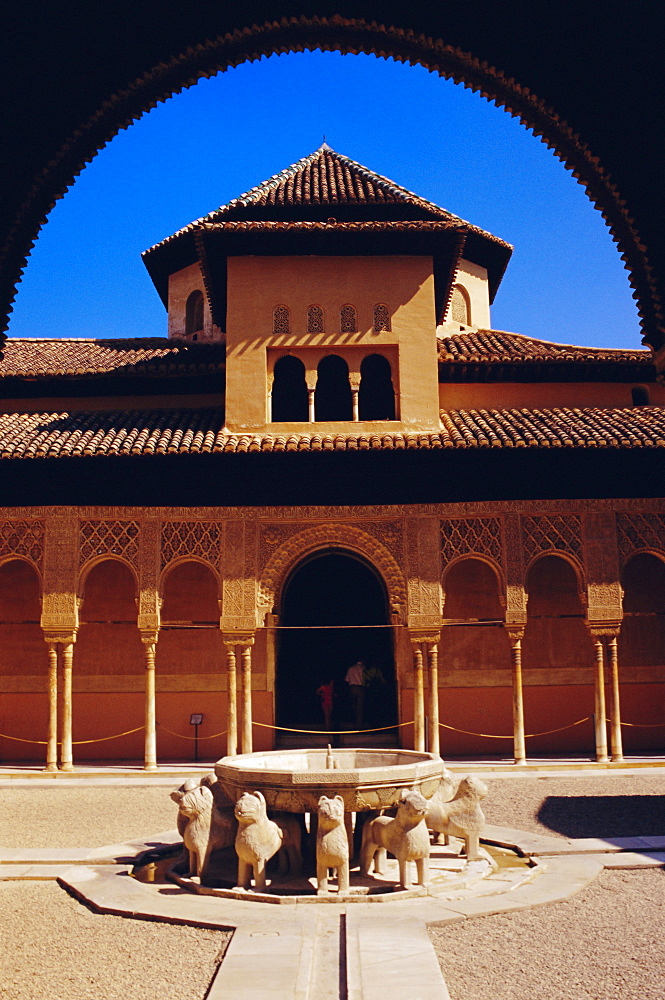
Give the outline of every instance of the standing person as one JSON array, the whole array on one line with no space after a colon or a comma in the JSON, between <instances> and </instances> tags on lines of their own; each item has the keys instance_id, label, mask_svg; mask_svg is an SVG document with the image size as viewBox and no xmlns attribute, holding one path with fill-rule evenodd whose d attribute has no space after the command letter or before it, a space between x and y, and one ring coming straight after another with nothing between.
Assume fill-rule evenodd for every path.
<instances>
[{"instance_id":1,"label":"standing person","mask_svg":"<svg viewBox=\"0 0 665 1000\"><path fill-rule=\"evenodd\" d=\"M361 729L363 723L364 709L365 693L367 685L367 676L365 664L362 660L359 660L349 668L345 677L345 682L347 683L354 717L354 725L357 730Z\"/></svg>"},{"instance_id":2,"label":"standing person","mask_svg":"<svg viewBox=\"0 0 665 1000\"><path fill-rule=\"evenodd\" d=\"M334 680L331 678L327 683L323 682L318 688L316 692L320 699L321 707L324 718L324 724L326 732L331 732L331 724L334 694Z\"/></svg>"}]
</instances>

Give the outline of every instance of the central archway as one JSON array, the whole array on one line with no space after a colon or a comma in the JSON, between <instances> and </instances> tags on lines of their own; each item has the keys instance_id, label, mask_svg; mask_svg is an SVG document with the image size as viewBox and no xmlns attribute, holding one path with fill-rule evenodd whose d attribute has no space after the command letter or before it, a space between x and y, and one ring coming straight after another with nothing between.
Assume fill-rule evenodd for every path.
<instances>
[{"instance_id":1,"label":"central archway","mask_svg":"<svg viewBox=\"0 0 665 1000\"><path fill-rule=\"evenodd\" d=\"M397 722L397 703L392 630L390 626L387 594L382 581L372 567L355 555L343 550L328 550L313 555L299 564L287 580L282 593L276 676L276 725L302 730L327 729L317 689L332 680L334 688L331 731L393 727ZM308 736L277 731L278 745L325 745L329 740L342 745L395 745L397 729L362 735ZM365 663L368 675L361 724L357 725L345 676L350 666L360 659Z\"/></svg>"}]
</instances>

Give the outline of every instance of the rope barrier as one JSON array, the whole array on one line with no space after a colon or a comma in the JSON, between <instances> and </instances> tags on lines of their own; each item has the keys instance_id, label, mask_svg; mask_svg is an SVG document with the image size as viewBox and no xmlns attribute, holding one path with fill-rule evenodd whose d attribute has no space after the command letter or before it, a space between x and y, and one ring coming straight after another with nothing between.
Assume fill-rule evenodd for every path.
<instances>
[{"instance_id":1,"label":"rope barrier","mask_svg":"<svg viewBox=\"0 0 665 1000\"><path fill-rule=\"evenodd\" d=\"M498 739L505 739L514 740L514 733L508 736L504 735L479 733L463 730L439 722L440 727L450 730L468 735L487 738ZM539 733L529 734L525 734L525 738L529 738L553 734L576 726L590 720L592 717L588 716L573 723L556 729Z\"/></svg>"},{"instance_id":2,"label":"rope barrier","mask_svg":"<svg viewBox=\"0 0 665 1000\"><path fill-rule=\"evenodd\" d=\"M87 740L73 741L71 746L77 746L94 743L101 742L118 738L135 733L145 728L143 725L134 729L113 735ZM39 740L32 740L19 738L0 733L0 738L26 743L48 746L47 741ZM58 745L62 745L62 740L57 740Z\"/></svg>"},{"instance_id":3,"label":"rope barrier","mask_svg":"<svg viewBox=\"0 0 665 1000\"><path fill-rule=\"evenodd\" d=\"M625 722L621 721L620 726L626 726L634 728L661 728L665 727L665 723L651 724L637 724ZM611 723L612 720L606 718L606 722Z\"/></svg>"},{"instance_id":4,"label":"rope barrier","mask_svg":"<svg viewBox=\"0 0 665 1000\"><path fill-rule=\"evenodd\" d=\"M372 729L360 730L335 731L313 730L305 730L279 726L274 726L253 721L252 725L275 730L306 734L327 735L335 736L336 735L343 735L372 733L395 729L415 724L413 721Z\"/></svg>"},{"instance_id":5,"label":"rope barrier","mask_svg":"<svg viewBox=\"0 0 665 1000\"><path fill-rule=\"evenodd\" d=\"M226 734L229 730L225 730L219 733L206 736L202 736L194 737L177 733L160 724L162 723L156 722L159 728L172 735L183 739L192 740L206 740L213 739Z\"/></svg>"}]
</instances>

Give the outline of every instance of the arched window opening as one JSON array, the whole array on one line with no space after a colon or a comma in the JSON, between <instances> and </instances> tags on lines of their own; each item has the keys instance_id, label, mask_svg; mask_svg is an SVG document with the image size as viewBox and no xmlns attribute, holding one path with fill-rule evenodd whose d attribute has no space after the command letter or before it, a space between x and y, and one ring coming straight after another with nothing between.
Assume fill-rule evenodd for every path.
<instances>
[{"instance_id":1,"label":"arched window opening","mask_svg":"<svg viewBox=\"0 0 665 1000\"><path fill-rule=\"evenodd\" d=\"M186 303L186 311L185 332L188 337L203 329L204 321L204 304L203 293L197 289L190 294Z\"/></svg>"},{"instance_id":2,"label":"arched window opening","mask_svg":"<svg viewBox=\"0 0 665 1000\"><path fill-rule=\"evenodd\" d=\"M660 666L665 664L665 563L656 556L648 553L639 553L631 558L625 567L621 576L621 582L624 593L623 603L624 619L619 636L619 659L621 666L634 667Z\"/></svg>"},{"instance_id":3,"label":"arched window opening","mask_svg":"<svg viewBox=\"0 0 665 1000\"><path fill-rule=\"evenodd\" d=\"M395 420L395 396L390 363L386 358L378 354L373 354L364 358L361 364L361 379L359 391L359 420Z\"/></svg>"},{"instance_id":4,"label":"arched window opening","mask_svg":"<svg viewBox=\"0 0 665 1000\"><path fill-rule=\"evenodd\" d=\"M350 304L344 304L340 310L340 333L357 333L357 315L355 307Z\"/></svg>"},{"instance_id":5,"label":"arched window opening","mask_svg":"<svg viewBox=\"0 0 665 1000\"><path fill-rule=\"evenodd\" d=\"M644 406L650 404L650 396L648 386L639 385L632 387L631 392L632 402L634 406Z\"/></svg>"},{"instance_id":6,"label":"arched window opening","mask_svg":"<svg viewBox=\"0 0 665 1000\"><path fill-rule=\"evenodd\" d=\"M391 319L390 312L387 305L379 303L374 306L373 315L373 326L374 332L391 332Z\"/></svg>"},{"instance_id":7,"label":"arched window opening","mask_svg":"<svg viewBox=\"0 0 665 1000\"><path fill-rule=\"evenodd\" d=\"M470 305L467 293L461 286L454 286L451 297L450 310L450 316L453 322L468 326L471 322Z\"/></svg>"},{"instance_id":8,"label":"arched window opening","mask_svg":"<svg viewBox=\"0 0 665 1000\"><path fill-rule=\"evenodd\" d=\"M348 366L344 360L337 355L328 355L319 362L317 373L317 383L315 393L315 421L340 421L353 419L353 408Z\"/></svg>"},{"instance_id":9,"label":"arched window opening","mask_svg":"<svg viewBox=\"0 0 665 1000\"><path fill-rule=\"evenodd\" d=\"M287 355L277 361L274 368L274 378L272 390L271 417L272 422L283 421L308 421L308 393L305 378L305 366L301 360L291 355Z\"/></svg>"},{"instance_id":10,"label":"arched window opening","mask_svg":"<svg viewBox=\"0 0 665 1000\"><path fill-rule=\"evenodd\" d=\"M316 334L324 332L324 319L323 310L320 306L312 305L307 309L307 332Z\"/></svg>"},{"instance_id":11,"label":"arched window opening","mask_svg":"<svg viewBox=\"0 0 665 1000\"><path fill-rule=\"evenodd\" d=\"M284 305L279 305L274 309L273 316L273 334L290 334L290 313L288 307Z\"/></svg>"}]
</instances>

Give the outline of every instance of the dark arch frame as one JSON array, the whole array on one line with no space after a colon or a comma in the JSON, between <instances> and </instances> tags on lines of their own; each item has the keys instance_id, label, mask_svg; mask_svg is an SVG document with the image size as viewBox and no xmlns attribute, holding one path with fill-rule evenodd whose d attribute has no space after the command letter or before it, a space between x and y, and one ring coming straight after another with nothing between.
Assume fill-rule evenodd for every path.
<instances>
[{"instance_id":1,"label":"dark arch frame","mask_svg":"<svg viewBox=\"0 0 665 1000\"><path fill-rule=\"evenodd\" d=\"M628 168L622 192L601 160L603 150L621 171L630 157L613 149L611 133L621 132L621 125L609 121L624 112L608 109L606 122L597 129L598 109L587 108L583 94L573 96L560 81L565 78L566 46L558 71L547 61L521 56L519 34L528 20L532 39L539 36L532 23L536 13L500 7L502 32L492 31L492 15L443 11L429 15L417 10L406 14L402 5L382 3L383 24L354 17L352 12L312 15L287 0L257 1L215 16L204 10L188 23L179 10L167 16L159 41L147 31L136 33L145 38L118 69L98 77L109 81L105 96L92 87L88 113L62 113L62 130L55 124L50 148L45 144L43 159L33 157L34 168L4 228L6 239L0 250L0 263L4 269L0 286L0 313L8 315L26 258L49 211L83 168L114 135L152 107L200 79L265 55L318 48L349 53L363 52L417 64L473 89L517 117L550 147L583 186L607 222L629 274L647 344L657 350L665 344L665 316L659 283L660 239L636 179ZM606 63L586 45L587 60L594 60L587 76L614 80L611 45L618 50L614 55L634 59L642 79L646 61L642 49L621 50L629 27L647 47L657 34L658 12L654 4L641 24L624 25L611 41ZM569 23L564 36L574 61L573 48L596 31L597 24L589 9L571 39ZM593 149L566 119L565 109L571 110L596 143ZM42 11L40 25L44 55L48 52L49 16ZM99 24L78 24L79 35L99 33ZM23 14L13 15L25 31L31 16L28 3ZM129 7L114 13L119 24L130 17ZM563 28L544 4L542 18L553 17L556 28ZM14 40L14 47L23 60L23 47ZM652 146L653 168L658 161L658 151ZM550 104L536 93L552 94ZM644 86L651 96L657 92L655 86ZM134 20L149 16L141 9ZM654 106L654 138L658 111ZM54 12L51 27L58 33ZM650 241L653 261L646 253ZM457 41L447 45L441 36ZM638 233L636 213L643 231Z\"/></svg>"}]
</instances>

